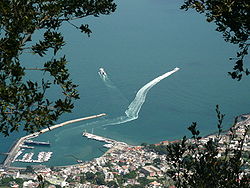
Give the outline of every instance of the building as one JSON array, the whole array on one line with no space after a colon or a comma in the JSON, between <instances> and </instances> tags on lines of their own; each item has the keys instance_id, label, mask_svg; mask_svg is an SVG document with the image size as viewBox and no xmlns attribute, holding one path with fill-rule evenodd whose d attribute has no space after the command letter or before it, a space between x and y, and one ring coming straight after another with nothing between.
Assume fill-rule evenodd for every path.
<instances>
[{"instance_id":1,"label":"building","mask_svg":"<svg viewBox=\"0 0 250 188\"><path fill-rule=\"evenodd\" d=\"M151 165L147 165L149 166L142 167L141 172L145 174L147 176L157 176L162 174L160 169L157 168Z\"/></svg>"}]
</instances>

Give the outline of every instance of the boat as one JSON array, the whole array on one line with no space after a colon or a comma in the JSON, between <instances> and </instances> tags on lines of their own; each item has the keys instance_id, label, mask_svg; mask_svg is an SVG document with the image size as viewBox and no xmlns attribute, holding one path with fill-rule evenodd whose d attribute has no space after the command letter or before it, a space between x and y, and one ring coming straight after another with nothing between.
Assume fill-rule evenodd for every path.
<instances>
[{"instance_id":1,"label":"boat","mask_svg":"<svg viewBox=\"0 0 250 188\"><path fill-rule=\"evenodd\" d=\"M99 71L98 72L100 76L107 76L107 74L104 69L105 68L99 68Z\"/></svg>"},{"instance_id":2,"label":"boat","mask_svg":"<svg viewBox=\"0 0 250 188\"><path fill-rule=\"evenodd\" d=\"M31 146L29 145L39 145L46 146L50 146L50 143L48 142L43 142L31 140L26 140L25 139L24 144Z\"/></svg>"}]
</instances>

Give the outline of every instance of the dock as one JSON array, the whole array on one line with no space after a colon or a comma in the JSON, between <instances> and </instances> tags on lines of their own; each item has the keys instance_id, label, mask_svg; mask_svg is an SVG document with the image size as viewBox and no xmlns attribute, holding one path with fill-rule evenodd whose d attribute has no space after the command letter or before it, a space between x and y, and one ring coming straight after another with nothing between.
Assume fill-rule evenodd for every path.
<instances>
[{"instance_id":1,"label":"dock","mask_svg":"<svg viewBox=\"0 0 250 188\"><path fill-rule=\"evenodd\" d=\"M113 147L113 146L118 144L121 145L127 145L126 143L118 141L108 138L100 136L85 132L83 132L83 136L89 138L87 139L91 139L96 140L102 142L103 142L107 143L102 146L109 148Z\"/></svg>"}]
</instances>

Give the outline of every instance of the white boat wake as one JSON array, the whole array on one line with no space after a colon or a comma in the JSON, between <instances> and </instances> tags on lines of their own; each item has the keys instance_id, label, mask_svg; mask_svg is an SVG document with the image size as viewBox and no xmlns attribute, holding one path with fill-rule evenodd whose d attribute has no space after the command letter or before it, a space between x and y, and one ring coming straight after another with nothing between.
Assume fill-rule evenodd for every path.
<instances>
[{"instance_id":1,"label":"white boat wake","mask_svg":"<svg viewBox=\"0 0 250 188\"><path fill-rule=\"evenodd\" d=\"M145 85L137 92L136 96L129 106L128 107L128 108L125 112L126 116L130 118L137 119L138 117L138 115L143 104L145 102L146 96L148 92L152 87L165 78L171 75L179 70L180 69L176 67L176 68L171 71L164 74L154 79Z\"/></svg>"},{"instance_id":2,"label":"white boat wake","mask_svg":"<svg viewBox=\"0 0 250 188\"><path fill-rule=\"evenodd\" d=\"M143 104L144 104L148 91L154 86L162 80L168 77L176 72L181 68L176 68L156 78L149 82L140 89L137 93L134 99L130 104L125 112L125 115L116 118L110 119L105 119L89 123L83 125L80 127L86 127L86 126L94 128L93 127L105 126L122 124L127 122L132 121L138 118L139 117L139 113ZM103 81L105 82L104 78ZM115 85L114 88L116 88Z\"/></svg>"},{"instance_id":3,"label":"white boat wake","mask_svg":"<svg viewBox=\"0 0 250 188\"><path fill-rule=\"evenodd\" d=\"M148 91L155 85L165 78L169 77L171 75L176 72L181 68L176 68L156 78L149 82L145 85L137 92L136 96L132 102L130 104L125 112L126 116L122 116L114 119L108 120L110 121L106 123L102 126L121 124L127 122L132 121L138 118L140 110L145 101Z\"/></svg>"},{"instance_id":4,"label":"white boat wake","mask_svg":"<svg viewBox=\"0 0 250 188\"><path fill-rule=\"evenodd\" d=\"M139 117L139 113L141 108L145 101L148 91L155 85L165 78L166 78L173 74L179 70L180 69L176 67L176 68L156 78L149 82L140 89L137 93L134 99L130 104L125 112L125 115L116 118L103 120L90 123L88 125L94 126L95 125L100 125L104 126L122 124L136 119ZM104 83L106 81L108 81L103 79Z\"/></svg>"}]
</instances>

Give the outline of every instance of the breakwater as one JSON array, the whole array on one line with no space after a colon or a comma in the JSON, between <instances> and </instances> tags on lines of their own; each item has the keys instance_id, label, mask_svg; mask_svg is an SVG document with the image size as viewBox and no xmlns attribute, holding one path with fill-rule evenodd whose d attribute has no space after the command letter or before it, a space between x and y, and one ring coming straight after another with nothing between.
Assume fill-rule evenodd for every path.
<instances>
[{"instance_id":1,"label":"breakwater","mask_svg":"<svg viewBox=\"0 0 250 188\"><path fill-rule=\"evenodd\" d=\"M78 118L78 119L71 120L58 124L42 130L40 132L41 134L54 129L57 128L73 123L86 120L92 119L104 116L106 116L106 115L105 113L101 113L101 114L90 116L82 118Z\"/></svg>"}]
</instances>

